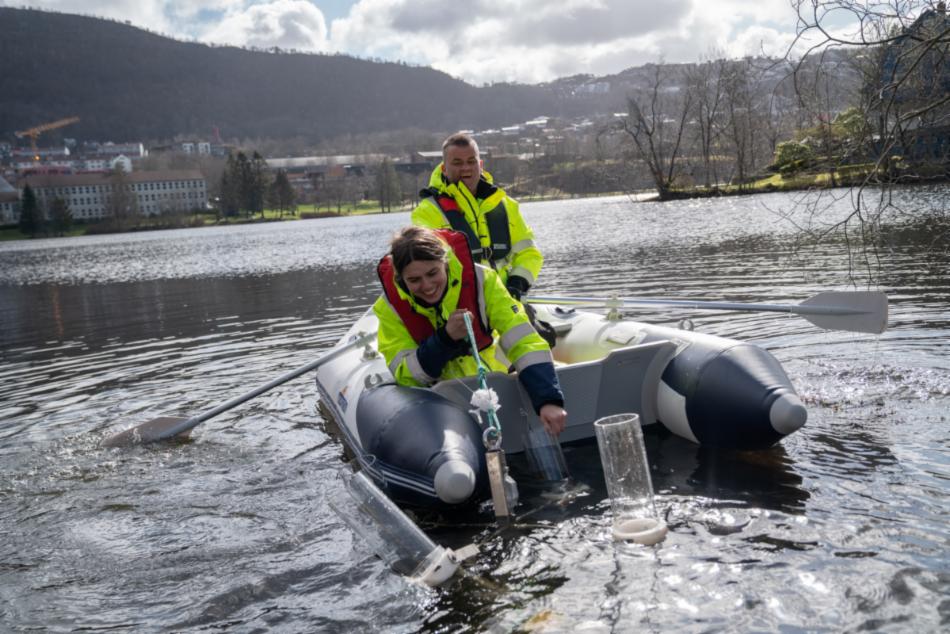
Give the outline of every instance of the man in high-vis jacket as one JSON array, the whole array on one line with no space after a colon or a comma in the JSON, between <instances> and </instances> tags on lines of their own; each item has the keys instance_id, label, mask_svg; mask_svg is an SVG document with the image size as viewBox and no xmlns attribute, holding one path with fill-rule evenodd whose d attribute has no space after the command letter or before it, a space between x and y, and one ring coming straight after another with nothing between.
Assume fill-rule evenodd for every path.
<instances>
[{"instance_id":1,"label":"man in high-vis jacket","mask_svg":"<svg viewBox=\"0 0 950 634\"><path fill-rule=\"evenodd\" d=\"M512 296L519 300L535 282L543 262L542 254L535 244L533 232L523 219L517 202L506 194L504 190L494 184L491 175L483 170L478 147L474 139L466 133L456 133L448 137L442 145L443 162L432 171L428 187L419 193L424 197L412 213L412 224L433 229L452 229L466 234L475 261L496 270Z\"/></svg>"}]
</instances>

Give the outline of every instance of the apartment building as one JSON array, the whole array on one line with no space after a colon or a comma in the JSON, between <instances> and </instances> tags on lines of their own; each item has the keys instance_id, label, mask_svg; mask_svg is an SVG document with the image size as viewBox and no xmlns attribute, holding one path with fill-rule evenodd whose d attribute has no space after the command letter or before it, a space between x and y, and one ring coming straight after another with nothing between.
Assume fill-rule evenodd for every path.
<instances>
[{"instance_id":1,"label":"apartment building","mask_svg":"<svg viewBox=\"0 0 950 634\"><path fill-rule=\"evenodd\" d=\"M109 215L109 206L114 191L120 182L115 175L107 173L82 173L78 174L30 174L18 182L21 189L27 185L33 189L41 209L48 210L54 198L61 198L66 201L74 220L85 221L96 220ZM196 170L136 172L122 175L121 179L128 191L134 194L137 209L140 214L149 216L170 213L181 213L207 208L207 187L203 175Z\"/></svg>"}]
</instances>

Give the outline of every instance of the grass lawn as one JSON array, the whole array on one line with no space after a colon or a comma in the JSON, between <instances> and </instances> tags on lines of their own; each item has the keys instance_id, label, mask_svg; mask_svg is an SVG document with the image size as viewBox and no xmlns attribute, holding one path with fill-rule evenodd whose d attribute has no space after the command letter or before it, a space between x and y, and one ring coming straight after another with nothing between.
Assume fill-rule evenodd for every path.
<instances>
[{"instance_id":1,"label":"grass lawn","mask_svg":"<svg viewBox=\"0 0 950 634\"><path fill-rule=\"evenodd\" d=\"M168 219L164 222L158 220L142 218L139 224L129 227L128 231L135 231L204 226L212 226L306 219L337 215L336 207L332 206L329 212L324 206L300 205L294 213L286 210L282 214L276 209L265 209L263 215L254 213L251 217L244 214L236 217L218 218L214 213L188 214L176 219ZM380 206L376 200L362 201L356 205L342 205L340 215L360 215L380 213ZM0 241L19 240L28 238L15 226L0 227ZM94 224L82 224L76 223L65 236L74 236L96 233ZM394 212L411 210L410 206L395 208ZM50 237L41 234L36 237Z\"/></svg>"},{"instance_id":2,"label":"grass lawn","mask_svg":"<svg viewBox=\"0 0 950 634\"><path fill-rule=\"evenodd\" d=\"M809 173L798 173L789 175L773 174L742 185L726 184L716 187L715 192L725 194L758 193L773 191L782 191L803 190L836 186L851 186L861 182L876 169L874 164L859 164L857 165L846 165L836 168L833 182L831 172ZM698 194L709 193L704 186L683 190L685 193L693 192Z\"/></svg>"},{"instance_id":3,"label":"grass lawn","mask_svg":"<svg viewBox=\"0 0 950 634\"><path fill-rule=\"evenodd\" d=\"M26 239L27 237L21 232L17 226L0 227L0 241L6 241ZM76 225L63 235L66 237L85 235L86 231L85 225ZM41 233L36 236L38 238L53 237L55 236L46 236Z\"/></svg>"}]
</instances>

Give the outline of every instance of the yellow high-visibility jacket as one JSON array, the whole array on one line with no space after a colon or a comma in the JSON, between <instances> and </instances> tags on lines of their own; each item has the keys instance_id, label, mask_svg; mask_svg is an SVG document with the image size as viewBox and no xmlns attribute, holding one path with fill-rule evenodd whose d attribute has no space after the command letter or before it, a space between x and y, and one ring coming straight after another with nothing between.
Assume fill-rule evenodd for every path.
<instances>
[{"instance_id":1,"label":"yellow high-visibility jacket","mask_svg":"<svg viewBox=\"0 0 950 634\"><path fill-rule=\"evenodd\" d=\"M496 271L474 264L475 269L476 289L480 314L472 317L480 320L494 336L494 342L479 352L482 362L489 371L508 372L508 367L499 357L497 347L501 348L505 358L514 366L537 408L545 402L563 403L563 399L556 378L550 348L531 325L520 303L510 296ZM430 343L441 348L440 342L417 342L384 292L372 307L379 320L378 340L379 348L397 382L409 386L428 386L440 380L477 375L478 367L469 350L448 352L440 357L437 364L444 363L436 375L432 365L433 354L428 355L429 371L424 368L424 362L420 360L420 349ZM458 307L462 283L462 263L449 248L447 290L440 304L430 307L424 306L397 284L393 284L399 296L398 300L409 302L414 311L426 317L435 332L445 324L450 314Z\"/></svg>"},{"instance_id":2,"label":"yellow high-visibility jacket","mask_svg":"<svg viewBox=\"0 0 950 634\"><path fill-rule=\"evenodd\" d=\"M494 184L491 175L484 171L476 192L470 192L463 183L448 183L444 177L441 162L431 174L428 188L422 192L428 195L415 208L411 217L413 224L433 229L464 229L451 221L440 206L438 200L439 195L452 199L467 223L470 246L476 261L497 271L501 277L502 283L507 285L510 276L520 276L525 282L527 287L534 284L542 268L543 256L535 244L533 232L523 219L517 202L506 194L504 190Z\"/></svg>"}]
</instances>

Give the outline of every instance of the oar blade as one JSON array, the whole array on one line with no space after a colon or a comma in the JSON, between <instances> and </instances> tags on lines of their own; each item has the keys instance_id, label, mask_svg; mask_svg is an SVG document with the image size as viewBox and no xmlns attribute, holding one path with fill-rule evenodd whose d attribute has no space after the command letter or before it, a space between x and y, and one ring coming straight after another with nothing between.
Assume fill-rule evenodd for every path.
<instances>
[{"instance_id":1,"label":"oar blade","mask_svg":"<svg viewBox=\"0 0 950 634\"><path fill-rule=\"evenodd\" d=\"M877 334L883 333L887 327L888 313L888 301L885 293L873 291L858 291L844 292L826 291L813 296L799 304L812 308L829 307L839 314L797 313L810 322L822 328Z\"/></svg>"},{"instance_id":2,"label":"oar blade","mask_svg":"<svg viewBox=\"0 0 950 634\"><path fill-rule=\"evenodd\" d=\"M188 419L179 417L170 417L166 416L153 419L109 437L101 443L105 447L125 447L164 440L177 439L184 439L189 433L191 428L178 434L172 433L176 426Z\"/></svg>"}]
</instances>

